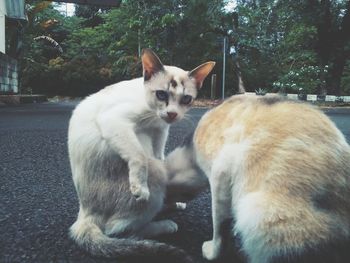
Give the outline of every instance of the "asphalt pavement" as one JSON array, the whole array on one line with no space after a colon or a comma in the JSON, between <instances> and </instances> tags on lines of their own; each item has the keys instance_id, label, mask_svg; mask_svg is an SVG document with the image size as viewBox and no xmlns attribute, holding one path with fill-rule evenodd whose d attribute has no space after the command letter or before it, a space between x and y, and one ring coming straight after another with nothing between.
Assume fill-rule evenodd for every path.
<instances>
[{"instance_id":1,"label":"asphalt pavement","mask_svg":"<svg viewBox=\"0 0 350 263\"><path fill-rule=\"evenodd\" d=\"M67 134L68 122L75 103L42 103L0 108L0 263L22 262L31 263L48 263L55 262L86 263L123 262L92 257L79 249L68 237L68 229L75 220L78 210L78 202L71 177L67 149ZM210 196L208 190L188 204L188 208L184 211L171 213L166 216L179 224L179 233L163 237L160 240L182 248L195 258L195 262L207 262L201 258L201 246L204 241L210 239L212 230L211 219ZM180 144L187 133L192 130L206 109L191 109L189 118L174 125L171 129L166 151L170 151ZM350 141L350 109L329 109L327 113ZM232 250L218 262L241 262L237 257L237 251Z\"/></svg>"}]
</instances>

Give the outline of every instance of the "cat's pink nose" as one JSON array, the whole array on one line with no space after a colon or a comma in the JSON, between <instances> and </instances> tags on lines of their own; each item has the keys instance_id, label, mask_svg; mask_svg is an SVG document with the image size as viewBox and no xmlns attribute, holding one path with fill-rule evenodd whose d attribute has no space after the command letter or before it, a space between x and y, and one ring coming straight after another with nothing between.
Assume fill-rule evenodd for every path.
<instances>
[{"instance_id":1,"label":"cat's pink nose","mask_svg":"<svg viewBox=\"0 0 350 263\"><path fill-rule=\"evenodd\" d=\"M167 112L167 114L169 118L169 119L174 120L176 118L177 114L176 112Z\"/></svg>"}]
</instances>

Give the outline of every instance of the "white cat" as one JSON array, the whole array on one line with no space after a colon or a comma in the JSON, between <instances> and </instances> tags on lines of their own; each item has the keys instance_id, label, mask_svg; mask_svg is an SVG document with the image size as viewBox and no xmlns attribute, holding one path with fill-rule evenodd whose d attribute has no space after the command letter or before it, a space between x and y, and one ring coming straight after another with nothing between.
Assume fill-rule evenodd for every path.
<instances>
[{"instance_id":1,"label":"white cat","mask_svg":"<svg viewBox=\"0 0 350 263\"><path fill-rule=\"evenodd\" d=\"M207 62L189 72L173 66L164 66L156 55L151 50L147 49L142 53L143 78L139 78L114 84L88 97L77 106L70 120L68 138L69 154L74 183L79 198L80 208L78 218L71 228L71 236L80 246L97 255L114 256L123 256L142 252L157 245L149 241L140 241L130 240L129 237L150 237L164 233L171 233L177 231L177 224L169 220L151 222L155 215L161 210L168 180L163 164L155 159L164 159L164 149L168 134L169 124L181 119L190 107L199 90L205 78L213 68L215 62ZM127 238L111 238L107 235L122 236Z\"/></svg>"}]
</instances>

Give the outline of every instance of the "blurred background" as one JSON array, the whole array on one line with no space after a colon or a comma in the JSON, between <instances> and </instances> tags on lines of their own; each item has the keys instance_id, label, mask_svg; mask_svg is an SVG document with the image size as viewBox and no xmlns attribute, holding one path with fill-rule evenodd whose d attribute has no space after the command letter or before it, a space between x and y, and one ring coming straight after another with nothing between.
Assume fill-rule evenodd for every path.
<instances>
[{"instance_id":1,"label":"blurred background","mask_svg":"<svg viewBox=\"0 0 350 263\"><path fill-rule=\"evenodd\" d=\"M296 93L301 88L307 93L322 95L350 95L350 0L239 0L235 1L219 0L153 0L133 1L129 0L73 1L0 0L3 6L1 16L6 30L0 30L1 38L4 43L1 53L17 65L12 76L18 76L17 86L9 84L0 88L0 94L38 94L82 97L97 91L107 85L123 80L141 76L140 51L146 47L152 48L159 56L164 64L173 65L189 70L208 60L215 60L217 64L213 73L216 74L214 98L222 97L222 84L226 96L238 93L243 86L248 91L261 90L267 92ZM201 97L210 97L211 81L209 76L201 93ZM89 5L79 5L74 3L89 3Z\"/></svg>"}]
</instances>

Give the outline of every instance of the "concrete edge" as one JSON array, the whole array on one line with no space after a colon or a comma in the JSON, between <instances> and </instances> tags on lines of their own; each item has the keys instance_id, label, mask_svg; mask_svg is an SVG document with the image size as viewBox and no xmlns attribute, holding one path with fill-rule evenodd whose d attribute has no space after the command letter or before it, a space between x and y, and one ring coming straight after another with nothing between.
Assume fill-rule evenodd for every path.
<instances>
[{"instance_id":1,"label":"concrete edge","mask_svg":"<svg viewBox=\"0 0 350 263\"><path fill-rule=\"evenodd\" d=\"M46 95L0 95L0 106L12 106L21 104L36 103L47 102L48 100Z\"/></svg>"}]
</instances>

